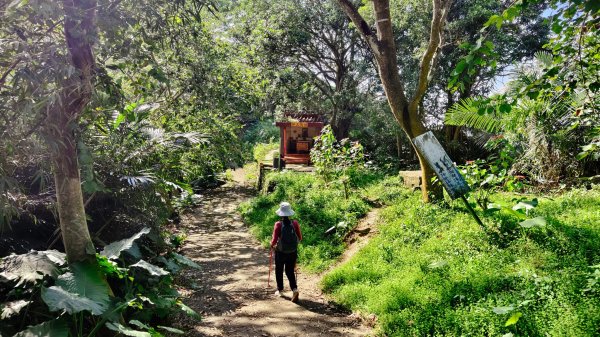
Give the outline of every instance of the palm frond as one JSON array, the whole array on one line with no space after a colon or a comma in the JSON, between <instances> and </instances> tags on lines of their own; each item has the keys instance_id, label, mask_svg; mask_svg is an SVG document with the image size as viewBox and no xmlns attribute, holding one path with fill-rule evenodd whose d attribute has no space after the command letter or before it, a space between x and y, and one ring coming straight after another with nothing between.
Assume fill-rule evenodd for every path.
<instances>
[{"instance_id":1,"label":"palm frond","mask_svg":"<svg viewBox=\"0 0 600 337\"><path fill-rule=\"evenodd\" d=\"M502 131L502 119L496 112L488 113L480 113L480 109L482 106L478 98L470 98L463 99L451 107L446 114L445 119L445 125L466 126L492 133L496 133Z\"/></svg>"},{"instance_id":2,"label":"palm frond","mask_svg":"<svg viewBox=\"0 0 600 337\"><path fill-rule=\"evenodd\" d=\"M155 175L151 172L147 171L141 171L135 176L122 176L120 179L127 182L130 186L135 187L142 185L148 185L154 183L156 179Z\"/></svg>"},{"instance_id":3,"label":"palm frond","mask_svg":"<svg viewBox=\"0 0 600 337\"><path fill-rule=\"evenodd\" d=\"M165 143L167 139L164 129L159 128L147 127L143 127L140 131L152 142L159 143L157 144Z\"/></svg>"},{"instance_id":4,"label":"palm frond","mask_svg":"<svg viewBox=\"0 0 600 337\"><path fill-rule=\"evenodd\" d=\"M178 140L183 140L183 139L187 140L190 144L203 144L208 143L208 136L200 133L198 132L189 132L185 133L176 133L172 134L172 139L174 137L176 144Z\"/></svg>"},{"instance_id":5,"label":"palm frond","mask_svg":"<svg viewBox=\"0 0 600 337\"><path fill-rule=\"evenodd\" d=\"M547 51L539 51L534 54L535 59L545 68L549 68L552 65L553 61L553 55Z\"/></svg>"}]
</instances>

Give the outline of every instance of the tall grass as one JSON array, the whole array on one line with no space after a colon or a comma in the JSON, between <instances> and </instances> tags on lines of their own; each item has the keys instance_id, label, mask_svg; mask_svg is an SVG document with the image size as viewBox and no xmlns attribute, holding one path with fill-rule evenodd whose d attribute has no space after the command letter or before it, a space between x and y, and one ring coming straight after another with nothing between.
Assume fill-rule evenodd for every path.
<instances>
[{"instance_id":1,"label":"tall grass","mask_svg":"<svg viewBox=\"0 0 600 337\"><path fill-rule=\"evenodd\" d=\"M497 232L484 233L458 202L444 205L423 204L417 195L406 194L381 213L380 235L375 238L346 264L335 269L323 278L322 287L341 304L364 313L374 313L378 318L379 334L390 336L600 336L600 274L594 275L592 266L600 264L600 187L590 191L575 190L553 198L540 198L540 203L532 215L546 217L546 227L521 228L516 220L503 214L497 214L484 220ZM493 195L493 201L509 202L513 195Z\"/></svg>"}]
</instances>

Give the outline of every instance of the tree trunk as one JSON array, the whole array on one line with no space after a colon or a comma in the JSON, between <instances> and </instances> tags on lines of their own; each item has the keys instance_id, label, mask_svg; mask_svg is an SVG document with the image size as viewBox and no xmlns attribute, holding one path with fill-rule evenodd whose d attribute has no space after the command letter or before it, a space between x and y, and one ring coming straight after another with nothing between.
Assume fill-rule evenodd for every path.
<instances>
[{"instance_id":1,"label":"tree trunk","mask_svg":"<svg viewBox=\"0 0 600 337\"><path fill-rule=\"evenodd\" d=\"M94 248L87 225L80 179L74 135L65 133L62 137L61 141L66 143L58 146L53 152L53 167L59 217L63 241L67 256L69 262L80 261L87 259L95 254Z\"/></svg>"},{"instance_id":2,"label":"tree trunk","mask_svg":"<svg viewBox=\"0 0 600 337\"><path fill-rule=\"evenodd\" d=\"M95 22L96 0L63 0L64 16L64 33L70 56L72 65L78 71L63 82L60 103L49 110L45 128L52 156L53 172L55 180L60 227L68 261L72 262L81 261L94 258L95 250L88 230L82 192L77 152L77 142L75 133L79 117L91 98L93 86L92 81L94 61L91 44L95 30Z\"/></svg>"},{"instance_id":3,"label":"tree trunk","mask_svg":"<svg viewBox=\"0 0 600 337\"><path fill-rule=\"evenodd\" d=\"M339 115L336 119L334 124L332 124L332 130L337 140L341 140L349 137L349 133L351 124L354 114L352 114L349 118L345 116L343 117Z\"/></svg>"},{"instance_id":4,"label":"tree trunk","mask_svg":"<svg viewBox=\"0 0 600 337\"><path fill-rule=\"evenodd\" d=\"M433 0L433 15L431 25L430 37L427 49L422 58L419 71L419 77L416 89L415 95L409 103L399 73L393 29L391 21L389 0L373 0L376 26L376 34L366 22L352 3L348 0L337 0L338 4L354 24L362 37L366 41L374 55L383 87L393 115L403 130L411 140L415 137L424 133L426 129L419 116L418 109L426 92L431 75L431 70L436 59L437 51L442 41L442 32L450 0ZM433 172L419 152L414 149L418 156L422 175L422 197L425 202L430 202L429 193Z\"/></svg>"},{"instance_id":5,"label":"tree trunk","mask_svg":"<svg viewBox=\"0 0 600 337\"><path fill-rule=\"evenodd\" d=\"M396 139L397 155L398 159L401 159L402 157L402 148L401 137L400 133L397 132L396 135Z\"/></svg>"}]
</instances>

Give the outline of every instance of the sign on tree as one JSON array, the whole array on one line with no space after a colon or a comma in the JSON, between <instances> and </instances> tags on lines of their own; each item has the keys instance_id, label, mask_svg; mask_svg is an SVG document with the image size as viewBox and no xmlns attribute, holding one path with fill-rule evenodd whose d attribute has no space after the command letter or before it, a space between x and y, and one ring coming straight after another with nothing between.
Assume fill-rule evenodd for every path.
<instances>
[{"instance_id":1,"label":"sign on tree","mask_svg":"<svg viewBox=\"0 0 600 337\"><path fill-rule=\"evenodd\" d=\"M432 132L430 131L416 137L412 141L419 152L424 158L436 174L452 199L458 198L470 191L470 189L467 183Z\"/></svg>"}]
</instances>

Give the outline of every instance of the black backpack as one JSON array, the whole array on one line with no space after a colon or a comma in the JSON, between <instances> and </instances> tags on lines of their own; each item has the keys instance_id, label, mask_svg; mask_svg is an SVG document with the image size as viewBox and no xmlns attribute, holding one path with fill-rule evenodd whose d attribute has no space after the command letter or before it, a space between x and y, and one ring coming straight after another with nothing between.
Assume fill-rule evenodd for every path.
<instances>
[{"instance_id":1,"label":"black backpack","mask_svg":"<svg viewBox=\"0 0 600 337\"><path fill-rule=\"evenodd\" d=\"M297 251L298 243L298 237L295 231L292 221L290 221L287 225L285 221L281 221L281 235L277 244L277 250L284 253L292 253Z\"/></svg>"}]
</instances>

